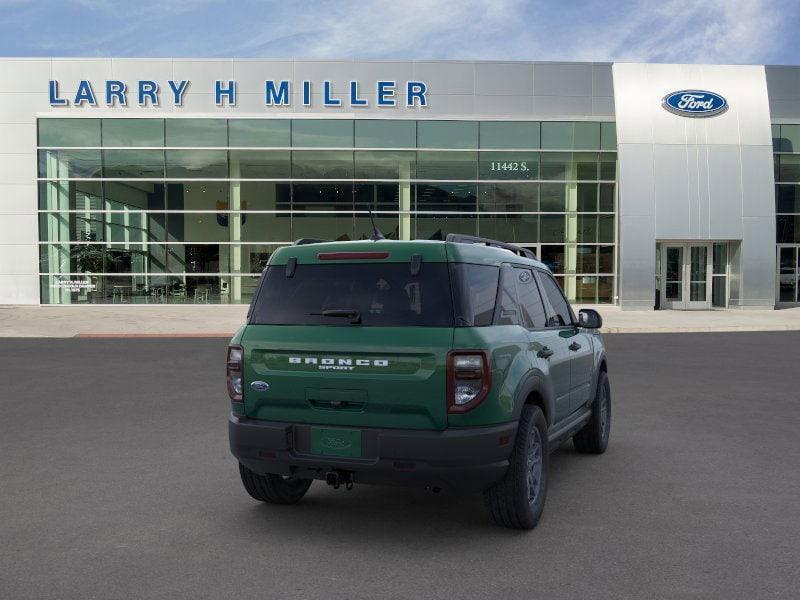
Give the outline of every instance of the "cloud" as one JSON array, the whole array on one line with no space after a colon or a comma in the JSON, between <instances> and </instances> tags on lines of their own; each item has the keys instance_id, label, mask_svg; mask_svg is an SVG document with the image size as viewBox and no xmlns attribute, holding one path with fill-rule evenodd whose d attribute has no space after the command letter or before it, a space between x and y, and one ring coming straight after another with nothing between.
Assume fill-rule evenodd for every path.
<instances>
[{"instance_id":1,"label":"cloud","mask_svg":"<svg viewBox=\"0 0 800 600\"><path fill-rule=\"evenodd\" d=\"M92 56L301 57L315 58L563 60L743 63L800 63L800 45L794 43L794 25L800 21L800 4L795 0L519 0L296 0L287 3L274 0L240 0L232 4L205 0L162 1L146 0L124 4L114 0L81 0L68 4L43 3L21 0L0 0L7 18L0 22L0 54Z\"/></svg>"}]
</instances>

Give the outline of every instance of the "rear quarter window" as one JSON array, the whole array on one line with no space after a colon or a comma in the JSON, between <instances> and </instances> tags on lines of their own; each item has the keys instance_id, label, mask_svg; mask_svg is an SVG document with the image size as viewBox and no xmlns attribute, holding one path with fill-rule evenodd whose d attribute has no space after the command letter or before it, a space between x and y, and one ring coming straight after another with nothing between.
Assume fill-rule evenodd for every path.
<instances>
[{"instance_id":1,"label":"rear quarter window","mask_svg":"<svg viewBox=\"0 0 800 600\"><path fill-rule=\"evenodd\" d=\"M452 263L450 267L456 326L487 326L492 325L497 295L499 272L499 267L493 266L462 263Z\"/></svg>"}]
</instances>

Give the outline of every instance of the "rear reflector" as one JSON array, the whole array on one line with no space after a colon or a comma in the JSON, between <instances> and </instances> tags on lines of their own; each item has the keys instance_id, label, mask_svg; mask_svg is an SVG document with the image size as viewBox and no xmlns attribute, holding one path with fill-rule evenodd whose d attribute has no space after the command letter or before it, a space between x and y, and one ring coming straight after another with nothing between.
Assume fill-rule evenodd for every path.
<instances>
[{"instance_id":1,"label":"rear reflector","mask_svg":"<svg viewBox=\"0 0 800 600\"><path fill-rule=\"evenodd\" d=\"M389 252L376 251L372 252L341 252L319 253L317 255L317 260L360 260L381 259L385 259L390 256Z\"/></svg>"}]
</instances>

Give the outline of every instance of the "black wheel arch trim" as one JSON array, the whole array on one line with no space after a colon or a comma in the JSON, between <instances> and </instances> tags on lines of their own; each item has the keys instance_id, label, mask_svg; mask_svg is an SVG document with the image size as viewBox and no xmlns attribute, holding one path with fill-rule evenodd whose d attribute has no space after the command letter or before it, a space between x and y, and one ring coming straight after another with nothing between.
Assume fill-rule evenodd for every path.
<instances>
[{"instance_id":1,"label":"black wheel arch trim","mask_svg":"<svg viewBox=\"0 0 800 600\"><path fill-rule=\"evenodd\" d=\"M536 393L541 397L543 406L542 407L548 426L552 425L552 419L555 413L555 407L554 400L545 383L544 377L540 374L536 372L532 372L519 387L515 395L514 408L514 421L519 419L523 408L531 394Z\"/></svg>"}]
</instances>

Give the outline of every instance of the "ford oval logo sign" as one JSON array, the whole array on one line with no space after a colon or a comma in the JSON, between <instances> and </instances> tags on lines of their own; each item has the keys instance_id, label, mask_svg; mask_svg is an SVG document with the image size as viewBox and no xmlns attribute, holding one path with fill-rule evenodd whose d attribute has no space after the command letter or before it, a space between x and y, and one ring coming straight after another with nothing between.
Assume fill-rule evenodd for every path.
<instances>
[{"instance_id":1,"label":"ford oval logo sign","mask_svg":"<svg viewBox=\"0 0 800 600\"><path fill-rule=\"evenodd\" d=\"M671 93L663 98L662 104L665 109L675 114L690 117L707 117L717 115L727 110L728 106L727 100L720 95L712 92L701 90L684 90Z\"/></svg>"}]
</instances>

